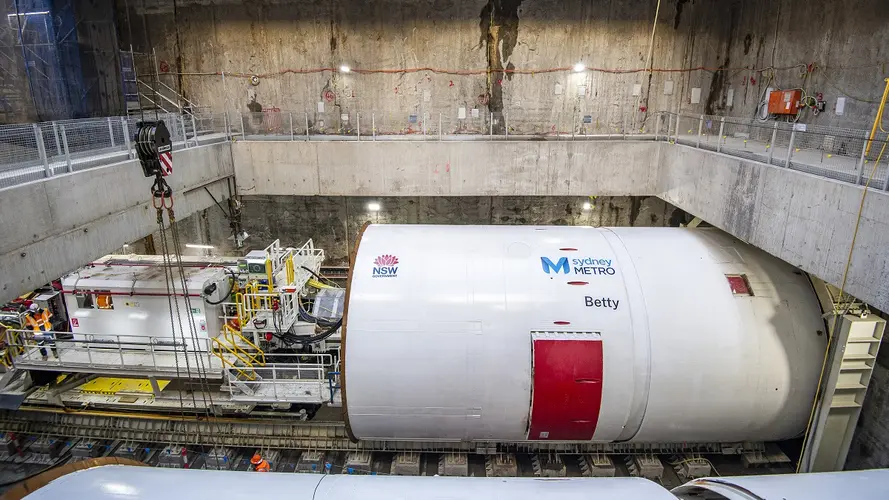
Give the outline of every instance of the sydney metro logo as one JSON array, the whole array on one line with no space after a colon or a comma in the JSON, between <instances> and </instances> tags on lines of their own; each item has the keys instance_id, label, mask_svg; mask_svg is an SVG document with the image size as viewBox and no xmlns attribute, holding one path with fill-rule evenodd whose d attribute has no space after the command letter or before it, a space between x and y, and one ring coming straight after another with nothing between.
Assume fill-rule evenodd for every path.
<instances>
[{"instance_id":1,"label":"sydney metro logo","mask_svg":"<svg viewBox=\"0 0 889 500\"><path fill-rule=\"evenodd\" d=\"M614 275L616 272L612 264L612 259L596 258L575 258L570 260L571 266L567 257L561 257L554 263L549 257L540 257L543 271L547 274L569 273L591 275Z\"/></svg>"},{"instance_id":2,"label":"sydney metro logo","mask_svg":"<svg viewBox=\"0 0 889 500\"><path fill-rule=\"evenodd\" d=\"M385 254L379 256L374 260L373 277L397 277L397 272L398 268L397 265L399 262L397 256Z\"/></svg>"}]
</instances>

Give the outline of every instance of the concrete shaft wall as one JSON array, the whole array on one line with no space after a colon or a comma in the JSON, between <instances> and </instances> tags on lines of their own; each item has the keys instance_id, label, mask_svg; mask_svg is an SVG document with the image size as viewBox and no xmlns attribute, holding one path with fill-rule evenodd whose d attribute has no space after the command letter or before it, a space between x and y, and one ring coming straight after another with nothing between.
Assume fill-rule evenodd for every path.
<instances>
[{"instance_id":1,"label":"concrete shaft wall","mask_svg":"<svg viewBox=\"0 0 889 500\"><path fill-rule=\"evenodd\" d=\"M406 142L390 141L368 142L263 142L239 141L232 144L239 194L280 195L414 196L473 196L652 195L656 193L658 143L651 141L514 141Z\"/></svg>"},{"instance_id":2,"label":"concrete shaft wall","mask_svg":"<svg viewBox=\"0 0 889 500\"><path fill-rule=\"evenodd\" d=\"M729 34L718 49L719 65L737 68L776 68L762 73L746 71L732 71L717 75L703 91L712 99L712 112L748 117L753 116L766 88L801 88L811 95L822 92L827 102L827 112L814 116L808 111L801 115L801 122L832 126L870 128L876 111L876 103L882 94L889 71L889 4L883 0L857 0L841 2L825 0L801 0L779 1L758 0L737 2L729 13ZM836 97L846 97L845 110L842 116L835 114ZM734 90L734 104L728 107L726 100L729 88Z\"/></svg>"},{"instance_id":3,"label":"concrete shaft wall","mask_svg":"<svg viewBox=\"0 0 889 500\"><path fill-rule=\"evenodd\" d=\"M218 254L241 254L250 249L262 249L271 241L279 238L284 245L298 246L310 238L327 253L327 265L347 265L349 255L360 229L365 222L381 223L474 224L541 224L599 226L660 226L677 225L685 214L655 197L605 196L410 196L388 197L340 196L242 196L241 226L250 236L244 249L235 249L226 231L227 224L219 210L211 208L180 223L180 231L186 241L212 245ZM368 202L380 203L380 211L368 211ZM590 203L586 210L583 203Z\"/></svg>"},{"instance_id":4,"label":"concrete shaft wall","mask_svg":"<svg viewBox=\"0 0 889 500\"><path fill-rule=\"evenodd\" d=\"M138 161L134 160L64 175L0 190L0 213L4 214L0 224L0 269L4 270L0 284L0 304L36 288L92 260L151 233L157 226L156 213L150 204L150 188L152 180L144 177ZM234 174L228 143L221 143L174 152L175 174L168 180L175 193L175 213L182 218L214 204L205 187L218 199L229 198L228 179Z\"/></svg>"},{"instance_id":5,"label":"concrete shaft wall","mask_svg":"<svg viewBox=\"0 0 889 500\"><path fill-rule=\"evenodd\" d=\"M884 0L863 0L841 3L824 0L682 0L661 2L651 53L651 68L688 70L673 72L570 72L572 65L581 61L591 68L621 70L646 68L657 0L615 0L592 2L581 0L444 0L355 2L346 0L314 1L163 0L146 3L117 1L122 46L146 52L156 49L160 65L170 70L160 78L199 104L241 112L281 109L308 113L310 122L322 130L346 130L354 125L340 116L376 112L379 127L389 130L420 130L425 115L436 121L441 112L447 124L456 124L457 108L480 108L481 114L507 112L517 133L543 122L570 129L568 116L592 115L592 125L602 130L628 125L651 126L641 109L707 113L723 112L752 118L766 88L804 87L809 93L823 92L832 109L836 96L848 95L845 116L802 114L802 122L863 127L874 118L873 100L879 98L889 53L889 9ZM338 68L344 64L356 69L385 70L381 73L365 74L313 70ZM250 84L250 75L260 76L258 86Z\"/></svg>"}]
</instances>

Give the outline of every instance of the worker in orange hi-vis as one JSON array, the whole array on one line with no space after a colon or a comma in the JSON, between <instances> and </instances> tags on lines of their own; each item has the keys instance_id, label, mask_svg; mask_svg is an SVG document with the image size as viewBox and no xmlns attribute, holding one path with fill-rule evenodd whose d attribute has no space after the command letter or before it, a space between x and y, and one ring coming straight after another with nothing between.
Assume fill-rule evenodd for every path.
<instances>
[{"instance_id":1,"label":"worker in orange hi-vis","mask_svg":"<svg viewBox=\"0 0 889 500\"><path fill-rule=\"evenodd\" d=\"M50 319L52 315L48 309L41 309L37 304L32 302L29 308L29 312L25 317L26 325L34 331L34 337L40 347L40 354L45 361L48 357L45 345L48 340L52 341L52 325Z\"/></svg>"},{"instance_id":2,"label":"worker in orange hi-vis","mask_svg":"<svg viewBox=\"0 0 889 500\"><path fill-rule=\"evenodd\" d=\"M258 452L256 452L251 459L250 462L253 466L256 472L270 472L270 466L269 462L262 458L261 454Z\"/></svg>"}]
</instances>

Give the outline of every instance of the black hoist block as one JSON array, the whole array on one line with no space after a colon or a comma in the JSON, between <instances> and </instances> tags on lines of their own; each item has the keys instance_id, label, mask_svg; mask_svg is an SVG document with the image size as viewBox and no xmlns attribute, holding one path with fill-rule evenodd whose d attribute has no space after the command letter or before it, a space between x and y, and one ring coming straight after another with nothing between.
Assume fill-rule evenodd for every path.
<instances>
[{"instance_id":1,"label":"black hoist block","mask_svg":"<svg viewBox=\"0 0 889 500\"><path fill-rule=\"evenodd\" d=\"M169 132L164 121L148 121L138 122L134 139L137 152L145 177L167 176L172 174L172 145Z\"/></svg>"}]
</instances>

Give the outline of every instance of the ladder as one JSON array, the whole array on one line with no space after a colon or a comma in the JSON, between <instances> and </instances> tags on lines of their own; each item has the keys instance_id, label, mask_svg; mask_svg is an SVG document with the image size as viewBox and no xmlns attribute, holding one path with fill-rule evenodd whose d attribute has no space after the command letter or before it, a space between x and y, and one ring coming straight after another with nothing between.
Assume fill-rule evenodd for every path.
<instances>
[{"instance_id":1,"label":"ladder","mask_svg":"<svg viewBox=\"0 0 889 500\"><path fill-rule=\"evenodd\" d=\"M805 443L798 472L822 472L843 470L845 462L871 377L886 326L886 321L872 314L845 314L839 317L828 316L828 323L838 322L838 326L833 333L831 363L826 367L822 387L822 393L810 431L813 436Z\"/></svg>"}]
</instances>

